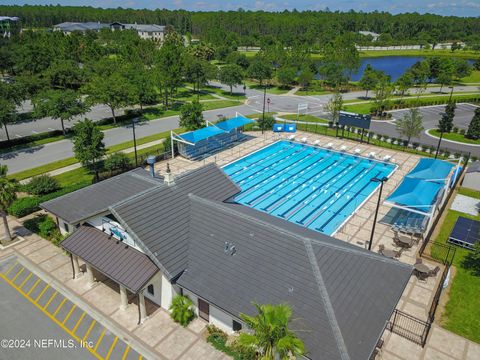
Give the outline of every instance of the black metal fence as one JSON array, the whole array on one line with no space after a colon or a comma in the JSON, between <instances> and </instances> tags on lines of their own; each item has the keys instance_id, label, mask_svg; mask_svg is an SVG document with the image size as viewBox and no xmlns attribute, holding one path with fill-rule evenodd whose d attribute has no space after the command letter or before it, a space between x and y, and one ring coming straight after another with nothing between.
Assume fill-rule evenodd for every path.
<instances>
[{"instance_id":1,"label":"black metal fence","mask_svg":"<svg viewBox=\"0 0 480 360\"><path fill-rule=\"evenodd\" d=\"M390 320L387 325L387 329L409 340L422 346L423 347L425 345L427 337L431 328L431 321L423 321L400 310L395 309Z\"/></svg>"},{"instance_id":2,"label":"black metal fence","mask_svg":"<svg viewBox=\"0 0 480 360\"><path fill-rule=\"evenodd\" d=\"M446 265L443 270L438 287L437 288L430 308L428 316L428 320L432 323L433 323L435 317L435 313L443 290L443 286L447 277L448 273L450 269L450 265Z\"/></svg>"}]
</instances>

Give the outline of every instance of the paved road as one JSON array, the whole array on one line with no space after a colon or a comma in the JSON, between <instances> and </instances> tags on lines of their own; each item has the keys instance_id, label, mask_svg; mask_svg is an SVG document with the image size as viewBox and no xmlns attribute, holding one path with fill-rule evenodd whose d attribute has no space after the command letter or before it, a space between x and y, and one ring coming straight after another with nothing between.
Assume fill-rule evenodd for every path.
<instances>
[{"instance_id":1,"label":"paved road","mask_svg":"<svg viewBox=\"0 0 480 360\"><path fill-rule=\"evenodd\" d=\"M139 354L128 346L119 338L93 319L85 312L23 266L17 262L14 257L0 263L0 292L1 296L0 307L0 339L23 340L24 347L14 346L10 348L0 347L0 359L5 360L60 360L64 359L75 360L106 358L108 353L110 359L126 359L131 360L139 358ZM84 347L80 346L80 341L85 341L92 349L96 356Z\"/></svg>"}]
</instances>

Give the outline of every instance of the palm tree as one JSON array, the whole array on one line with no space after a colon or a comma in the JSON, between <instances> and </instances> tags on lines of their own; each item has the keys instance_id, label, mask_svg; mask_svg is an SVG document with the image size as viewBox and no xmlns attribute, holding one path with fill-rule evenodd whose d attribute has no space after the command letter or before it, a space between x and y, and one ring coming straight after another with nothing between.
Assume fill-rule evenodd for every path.
<instances>
[{"instance_id":1,"label":"palm tree","mask_svg":"<svg viewBox=\"0 0 480 360\"><path fill-rule=\"evenodd\" d=\"M260 352L262 360L274 360L278 356L282 359L287 359L304 354L305 350L303 342L288 328L289 321L292 315L292 311L289 305L285 304L274 305L270 304L261 305L254 303L259 315L254 316L249 316L245 314L239 314L246 324L254 333L241 333L239 338L240 344Z\"/></svg>"},{"instance_id":2,"label":"palm tree","mask_svg":"<svg viewBox=\"0 0 480 360\"><path fill-rule=\"evenodd\" d=\"M403 118L396 121L396 127L398 132L403 136L407 138L407 144L410 143L411 137L418 137L424 129L422 121L423 121L423 117L417 108L411 108L410 111L405 114Z\"/></svg>"},{"instance_id":3,"label":"palm tree","mask_svg":"<svg viewBox=\"0 0 480 360\"><path fill-rule=\"evenodd\" d=\"M12 240L12 238L8 224L6 210L16 198L16 183L6 178L6 176L8 169L6 165L0 165L0 216L2 217L7 238L8 242Z\"/></svg>"}]
</instances>

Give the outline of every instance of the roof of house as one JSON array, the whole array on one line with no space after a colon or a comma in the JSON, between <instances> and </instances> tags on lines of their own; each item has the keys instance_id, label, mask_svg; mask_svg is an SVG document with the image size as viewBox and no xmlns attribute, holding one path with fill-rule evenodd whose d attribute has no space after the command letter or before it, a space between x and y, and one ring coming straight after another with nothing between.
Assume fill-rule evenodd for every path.
<instances>
[{"instance_id":1,"label":"roof of house","mask_svg":"<svg viewBox=\"0 0 480 360\"><path fill-rule=\"evenodd\" d=\"M411 266L384 257L350 244L241 205L220 203L190 195L188 266L176 282L219 308L234 315L242 313L256 314L251 301L262 303L288 303L292 307L294 319L290 326L304 342L308 351L307 356L313 359L365 359L369 358L411 275ZM236 247L232 255L232 246Z\"/></svg>"},{"instance_id":2,"label":"roof of house","mask_svg":"<svg viewBox=\"0 0 480 360\"><path fill-rule=\"evenodd\" d=\"M165 30L165 26L162 26L154 24L121 24L124 25L126 29L134 29L138 31L145 32L162 32Z\"/></svg>"},{"instance_id":3,"label":"roof of house","mask_svg":"<svg viewBox=\"0 0 480 360\"><path fill-rule=\"evenodd\" d=\"M158 267L152 262L148 256L137 250L121 242L111 238L109 235L93 227L87 226L81 226L71 235L61 243L61 247L73 254L78 256L88 264L134 293L138 292L158 271Z\"/></svg>"},{"instance_id":4,"label":"roof of house","mask_svg":"<svg viewBox=\"0 0 480 360\"><path fill-rule=\"evenodd\" d=\"M192 194L216 201L224 201L239 192L240 188L230 180L226 174L214 164L210 164L176 177L174 186L163 185L122 201L110 207L110 211L126 230L140 245L169 279L176 277L184 270L186 266L189 237L188 226L190 219L188 194Z\"/></svg>"},{"instance_id":5,"label":"roof of house","mask_svg":"<svg viewBox=\"0 0 480 360\"><path fill-rule=\"evenodd\" d=\"M40 207L55 215L60 217L68 223L74 224L107 211L110 206L122 200L144 191L150 189L163 183L163 177L160 176L152 178L147 171L142 168L138 168L100 182L65 195L40 204Z\"/></svg>"},{"instance_id":6,"label":"roof of house","mask_svg":"<svg viewBox=\"0 0 480 360\"><path fill-rule=\"evenodd\" d=\"M466 172L467 173L469 173L480 172L480 161L476 161L472 163L472 164L467 167Z\"/></svg>"},{"instance_id":7,"label":"roof of house","mask_svg":"<svg viewBox=\"0 0 480 360\"><path fill-rule=\"evenodd\" d=\"M63 31L79 31L96 30L100 30L100 29L109 27L109 24L97 22L64 22L53 26Z\"/></svg>"}]
</instances>

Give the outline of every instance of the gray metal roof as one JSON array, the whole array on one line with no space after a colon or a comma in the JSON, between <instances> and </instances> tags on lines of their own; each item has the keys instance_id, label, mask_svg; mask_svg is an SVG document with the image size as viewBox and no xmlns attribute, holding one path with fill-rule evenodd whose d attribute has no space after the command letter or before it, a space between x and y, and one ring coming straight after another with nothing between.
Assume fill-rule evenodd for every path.
<instances>
[{"instance_id":1,"label":"gray metal roof","mask_svg":"<svg viewBox=\"0 0 480 360\"><path fill-rule=\"evenodd\" d=\"M73 254L78 256L93 267L118 283L124 286L134 294L144 287L147 283L158 271L157 266L150 260L148 256L139 251L120 242L94 227L82 226L61 243L61 247Z\"/></svg>"},{"instance_id":2,"label":"gray metal roof","mask_svg":"<svg viewBox=\"0 0 480 360\"><path fill-rule=\"evenodd\" d=\"M230 180L226 174L213 163L181 175L175 179L175 185L169 186L163 185L132 197L110 207L112 213L125 229L139 244L143 244L142 248L162 270L165 275L171 280L182 272L186 266L189 237L190 205L188 194L192 194L216 201L224 201L239 192L240 188Z\"/></svg>"},{"instance_id":3,"label":"gray metal roof","mask_svg":"<svg viewBox=\"0 0 480 360\"><path fill-rule=\"evenodd\" d=\"M304 342L308 351L307 356L313 359L368 359L384 329L411 275L412 267L384 257L358 247L243 206L218 203L190 195L190 211L188 261L187 268L177 281L179 285L185 287L210 303L237 317L240 313L256 314L251 301L262 303L289 303L293 310L293 319L291 327ZM236 247L235 256L225 253L225 241Z\"/></svg>"},{"instance_id":4,"label":"gray metal roof","mask_svg":"<svg viewBox=\"0 0 480 360\"><path fill-rule=\"evenodd\" d=\"M472 163L472 164L467 167L466 172L467 173L469 173L480 172L480 161L476 161Z\"/></svg>"},{"instance_id":5,"label":"gray metal roof","mask_svg":"<svg viewBox=\"0 0 480 360\"><path fill-rule=\"evenodd\" d=\"M162 26L154 24L122 24L124 25L126 29L134 29L138 31L145 32L162 32L165 30L165 26Z\"/></svg>"},{"instance_id":6,"label":"gray metal roof","mask_svg":"<svg viewBox=\"0 0 480 360\"><path fill-rule=\"evenodd\" d=\"M122 200L144 191L150 189L163 183L163 177L152 178L147 171L142 168L138 168L133 170L119 175L65 195L40 204L41 207L51 213L63 219L70 224L74 224L107 211L108 207Z\"/></svg>"},{"instance_id":7,"label":"gray metal roof","mask_svg":"<svg viewBox=\"0 0 480 360\"><path fill-rule=\"evenodd\" d=\"M97 31L104 28L108 28L109 24L97 22L65 22L55 25L54 27L59 29L63 31L85 31L90 30Z\"/></svg>"}]
</instances>

